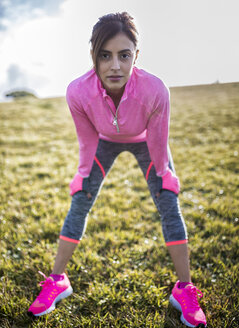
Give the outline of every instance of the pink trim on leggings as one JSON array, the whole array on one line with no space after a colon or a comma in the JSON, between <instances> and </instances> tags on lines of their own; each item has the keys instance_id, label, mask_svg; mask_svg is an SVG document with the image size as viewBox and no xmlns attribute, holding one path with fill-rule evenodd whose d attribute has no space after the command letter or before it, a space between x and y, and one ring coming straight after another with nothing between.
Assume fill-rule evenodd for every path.
<instances>
[{"instance_id":1,"label":"pink trim on leggings","mask_svg":"<svg viewBox=\"0 0 239 328\"><path fill-rule=\"evenodd\" d=\"M94 159L100 168L102 172L103 176L104 178L105 176L105 172L103 167L95 155L95 158Z\"/></svg>"},{"instance_id":2,"label":"pink trim on leggings","mask_svg":"<svg viewBox=\"0 0 239 328\"><path fill-rule=\"evenodd\" d=\"M166 242L166 246L170 246L175 245L185 244L189 242L188 241L187 239L183 240L169 242Z\"/></svg>"},{"instance_id":3,"label":"pink trim on leggings","mask_svg":"<svg viewBox=\"0 0 239 328\"><path fill-rule=\"evenodd\" d=\"M146 177L146 182L148 179L148 177L151 169L153 165L153 164L152 160L147 170Z\"/></svg>"},{"instance_id":4,"label":"pink trim on leggings","mask_svg":"<svg viewBox=\"0 0 239 328\"><path fill-rule=\"evenodd\" d=\"M60 235L60 237L59 238L63 240L77 244L80 243L80 240L77 240L73 239Z\"/></svg>"}]
</instances>

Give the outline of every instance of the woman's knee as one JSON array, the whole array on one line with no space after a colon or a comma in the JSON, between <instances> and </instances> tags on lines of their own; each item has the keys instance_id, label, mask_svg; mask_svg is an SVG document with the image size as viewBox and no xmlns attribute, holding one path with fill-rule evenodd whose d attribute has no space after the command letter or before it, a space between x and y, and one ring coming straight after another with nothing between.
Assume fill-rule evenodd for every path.
<instances>
[{"instance_id":1,"label":"woman's knee","mask_svg":"<svg viewBox=\"0 0 239 328\"><path fill-rule=\"evenodd\" d=\"M157 198L156 196L156 203L157 207L159 210L160 214L164 216L166 213L171 212L179 212L179 206L178 197L174 192L167 190L163 190Z\"/></svg>"}]
</instances>

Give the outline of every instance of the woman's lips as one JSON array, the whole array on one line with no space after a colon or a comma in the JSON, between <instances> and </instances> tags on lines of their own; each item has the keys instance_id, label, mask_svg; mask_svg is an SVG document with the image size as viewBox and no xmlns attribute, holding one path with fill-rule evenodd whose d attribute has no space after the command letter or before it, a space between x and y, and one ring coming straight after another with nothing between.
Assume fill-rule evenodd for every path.
<instances>
[{"instance_id":1,"label":"woman's lips","mask_svg":"<svg viewBox=\"0 0 239 328\"><path fill-rule=\"evenodd\" d=\"M108 76L108 79L111 81L118 81L123 77L121 76Z\"/></svg>"}]
</instances>

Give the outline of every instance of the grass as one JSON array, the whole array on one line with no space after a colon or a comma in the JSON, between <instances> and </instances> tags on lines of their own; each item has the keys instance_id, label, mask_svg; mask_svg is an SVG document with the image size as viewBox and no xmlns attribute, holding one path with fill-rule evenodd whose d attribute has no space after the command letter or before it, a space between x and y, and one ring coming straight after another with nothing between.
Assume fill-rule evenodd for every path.
<instances>
[{"instance_id":1,"label":"grass","mask_svg":"<svg viewBox=\"0 0 239 328\"><path fill-rule=\"evenodd\" d=\"M134 157L129 153L121 154L107 178L97 201L90 214L86 233L68 265L67 271L75 293L60 303L55 311L46 316L33 320L26 315L27 309L39 292L38 281L43 280L38 271L50 274L56 252L59 233L71 201L69 194L68 185L76 170L78 162L78 146L72 119L63 98L49 99L26 99L15 102L0 104L0 182L0 246L1 250L0 267L0 328L40 327L54 328L83 327L115 327L182 328L178 312L172 308L168 301L171 290L177 278L162 236L160 219L151 199L144 179ZM170 144L177 172L181 182L180 204L188 227L192 278L204 294L201 304L207 315L208 327L239 328L238 288L239 284L239 206L238 151L239 131L239 83L177 88L171 88L171 115Z\"/></svg>"}]
</instances>

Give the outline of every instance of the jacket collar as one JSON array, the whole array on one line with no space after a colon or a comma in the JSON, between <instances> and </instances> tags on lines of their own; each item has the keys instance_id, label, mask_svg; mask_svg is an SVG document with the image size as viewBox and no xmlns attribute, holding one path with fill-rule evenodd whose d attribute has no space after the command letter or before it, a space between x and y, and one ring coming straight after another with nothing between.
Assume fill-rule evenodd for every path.
<instances>
[{"instance_id":1,"label":"jacket collar","mask_svg":"<svg viewBox=\"0 0 239 328\"><path fill-rule=\"evenodd\" d=\"M125 86L124 92L122 97L122 101L123 100L127 99L130 94L131 96L133 92L134 94L135 87L134 89L136 74L136 67L133 67L132 73L130 77ZM106 90L103 87L102 83L100 79L96 73L94 71L96 80L98 90L101 95L105 98L108 97Z\"/></svg>"}]
</instances>

